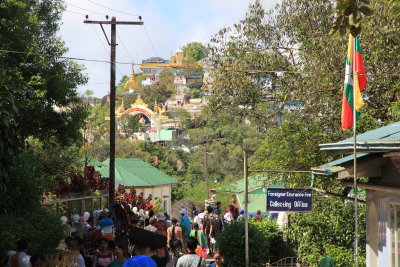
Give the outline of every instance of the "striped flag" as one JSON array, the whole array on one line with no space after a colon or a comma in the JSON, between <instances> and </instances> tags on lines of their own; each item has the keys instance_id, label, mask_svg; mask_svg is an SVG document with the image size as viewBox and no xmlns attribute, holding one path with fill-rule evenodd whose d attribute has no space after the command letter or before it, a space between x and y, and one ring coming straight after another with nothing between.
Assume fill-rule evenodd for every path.
<instances>
[{"instance_id":1,"label":"striped flag","mask_svg":"<svg viewBox=\"0 0 400 267\"><path fill-rule=\"evenodd\" d=\"M343 131L347 130L353 125L353 121L354 101L353 97L355 94L355 101L356 119L358 119L358 111L364 104L364 102L361 93L364 89L366 85L366 77L359 38L358 36L354 37L350 33L349 38L348 52L346 59L346 67L344 87L343 93L342 108L341 122Z\"/></svg>"}]
</instances>

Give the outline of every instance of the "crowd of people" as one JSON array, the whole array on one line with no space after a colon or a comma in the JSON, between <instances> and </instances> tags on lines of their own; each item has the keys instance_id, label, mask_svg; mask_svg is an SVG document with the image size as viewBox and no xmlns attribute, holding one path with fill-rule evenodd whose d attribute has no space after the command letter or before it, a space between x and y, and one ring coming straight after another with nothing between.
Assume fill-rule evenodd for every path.
<instances>
[{"instance_id":1,"label":"crowd of people","mask_svg":"<svg viewBox=\"0 0 400 267\"><path fill-rule=\"evenodd\" d=\"M215 207L207 206L205 210L198 210L194 208L189 212L182 207L179 218L171 218L167 213L141 212L137 218L129 221L129 225L124 235L115 235L115 228L118 223L115 218L111 218L111 214L107 209L91 213L85 212L82 217L76 214L69 223L65 216L61 217L62 223L66 224L65 250L76 252L78 256L78 267L120 267L131 266L168 267L172 266L181 267L219 267L224 266L223 255L216 246L216 242L226 226L236 221L244 221L244 210L239 210L233 198L231 202L223 211L221 202L217 202ZM4 266L15 267L38 267L45 266L45 259L42 255L28 256L28 243L24 240L19 240L15 251L10 251ZM261 211L254 218L254 220L262 220Z\"/></svg>"}]
</instances>

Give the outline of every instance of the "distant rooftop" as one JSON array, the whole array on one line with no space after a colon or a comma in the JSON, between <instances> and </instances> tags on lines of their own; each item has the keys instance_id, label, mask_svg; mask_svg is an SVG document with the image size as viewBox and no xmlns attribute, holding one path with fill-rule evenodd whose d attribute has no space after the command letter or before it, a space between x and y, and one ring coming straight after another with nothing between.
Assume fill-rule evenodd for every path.
<instances>
[{"instance_id":1,"label":"distant rooftop","mask_svg":"<svg viewBox=\"0 0 400 267\"><path fill-rule=\"evenodd\" d=\"M160 57L151 57L151 58L143 60L142 59L142 64L168 64L169 62L169 61L164 59Z\"/></svg>"},{"instance_id":2,"label":"distant rooftop","mask_svg":"<svg viewBox=\"0 0 400 267\"><path fill-rule=\"evenodd\" d=\"M115 184L122 184L126 186L144 187L153 186L168 185L172 185L177 184L177 180L173 179L173 178L154 167L146 163L139 159L131 158L115 158ZM100 174L105 178L109 177L109 160L103 161L103 166L99 170Z\"/></svg>"}]
</instances>

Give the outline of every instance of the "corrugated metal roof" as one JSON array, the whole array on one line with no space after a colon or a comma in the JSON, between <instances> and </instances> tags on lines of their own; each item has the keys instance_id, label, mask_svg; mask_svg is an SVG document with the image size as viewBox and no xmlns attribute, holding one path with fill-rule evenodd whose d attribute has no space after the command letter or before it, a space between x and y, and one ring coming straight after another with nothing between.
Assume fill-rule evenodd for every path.
<instances>
[{"instance_id":1,"label":"corrugated metal roof","mask_svg":"<svg viewBox=\"0 0 400 267\"><path fill-rule=\"evenodd\" d=\"M361 134L357 135L357 142L356 147L358 152L379 152L396 151L400 150L400 122L398 122ZM321 150L330 151L338 153L351 153L353 149L353 137L335 143L319 144Z\"/></svg>"},{"instance_id":2,"label":"corrugated metal roof","mask_svg":"<svg viewBox=\"0 0 400 267\"><path fill-rule=\"evenodd\" d=\"M284 187L284 183L282 182L283 178L281 179L276 179L276 176L274 181L271 181L272 178L270 178L266 175L256 175L248 178L248 188L249 192L251 192L260 188L282 188ZM224 188L224 191L227 192L239 193L244 192L244 183L243 179L231 184L226 188Z\"/></svg>"},{"instance_id":3,"label":"corrugated metal roof","mask_svg":"<svg viewBox=\"0 0 400 267\"><path fill-rule=\"evenodd\" d=\"M344 157L325 164L320 166L311 168L313 174L327 175L331 175L335 173L344 169L341 165L354 160L353 154L348 156ZM370 153L360 153L358 154L357 155L357 159L367 156Z\"/></svg>"},{"instance_id":4,"label":"corrugated metal roof","mask_svg":"<svg viewBox=\"0 0 400 267\"><path fill-rule=\"evenodd\" d=\"M395 141L400 141L400 122L396 122L389 125L378 128L374 130L369 131L365 133L357 135L357 141L364 141L379 140L384 141L382 140ZM340 143L353 142L353 137L346 139L339 142Z\"/></svg>"},{"instance_id":5,"label":"corrugated metal roof","mask_svg":"<svg viewBox=\"0 0 400 267\"><path fill-rule=\"evenodd\" d=\"M369 155L375 152L384 152L400 150L400 122L396 122L389 125L357 135L356 139L357 143L356 147L358 152L364 152L356 154L358 159ZM331 175L345 168L341 166L353 160L353 155L347 156L320 166L311 168L313 174ZM353 137L334 143L320 144L321 150L331 151L341 153L353 153Z\"/></svg>"},{"instance_id":6,"label":"corrugated metal roof","mask_svg":"<svg viewBox=\"0 0 400 267\"><path fill-rule=\"evenodd\" d=\"M176 180L152 166L146 163L139 159L116 158L115 163L115 181L116 185L120 184L124 184L126 186L134 186L141 187L163 185L171 184L175 184L178 182ZM104 177L109 177L109 159L103 162L104 166L99 169L100 174Z\"/></svg>"}]
</instances>

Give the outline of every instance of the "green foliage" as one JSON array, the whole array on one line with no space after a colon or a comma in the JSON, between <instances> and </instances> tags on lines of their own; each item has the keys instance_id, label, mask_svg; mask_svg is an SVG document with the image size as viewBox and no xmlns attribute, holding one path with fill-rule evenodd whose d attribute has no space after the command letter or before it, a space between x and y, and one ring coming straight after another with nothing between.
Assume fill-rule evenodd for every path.
<instances>
[{"instance_id":1,"label":"green foliage","mask_svg":"<svg viewBox=\"0 0 400 267\"><path fill-rule=\"evenodd\" d=\"M390 7L390 11L393 16L397 16L400 12L400 1L398 0L390 0L389 3Z\"/></svg>"},{"instance_id":2,"label":"green foliage","mask_svg":"<svg viewBox=\"0 0 400 267\"><path fill-rule=\"evenodd\" d=\"M258 1L251 5L245 19L231 27L222 29L210 42L211 58L215 67L215 94L211 99L210 103L214 110L226 110L232 114L244 116L264 127L268 127L273 123L279 121L284 105L298 100L299 116L311 121L319 119L324 121L324 131L332 135L332 142L344 137L340 128L340 116L345 57L348 43L347 38L340 35L329 35L334 15L335 1L313 0L311 1L284 1L272 10L266 12ZM388 17L387 1L379 0L371 2L370 6L375 12L363 22L363 34L361 38L365 66L367 73L379 74L390 73L399 66L396 56L399 52L399 35L392 32L400 26L400 16ZM383 122L391 120L388 110L392 102L398 101L397 94L399 87L399 80L397 76L375 75L368 78L367 89L362 93L367 104L362 111ZM271 70L279 70L297 73L263 72Z\"/></svg>"},{"instance_id":3,"label":"green foliage","mask_svg":"<svg viewBox=\"0 0 400 267\"><path fill-rule=\"evenodd\" d=\"M190 42L182 47L182 53L184 58L188 57L189 61L198 61L206 57L207 55L207 48L200 42Z\"/></svg>"},{"instance_id":4,"label":"green foliage","mask_svg":"<svg viewBox=\"0 0 400 267\"><path fill-rule=\"evenodd\" d=\"M283 237L276 224L267 220L260 222L249 222L249 252L250 266L261 266L269 261L272 262L278 259L281 255L289 256L290 252L286 246ZM226 226L224 230L220 235L217 241L217 247L224 255L224 260L228 266L242 266L245 261L245 256L243 248L245 240L244 235L244 223L238 222Z\"/></svg>"},{"instance_id":5,"label":"green foliage","mask_svg":"<svg viewBox=\"0 0 400 267\"><path fill-rule=\"evenodd\" d=\"M336 0L336 18L331 30L330 34L334 34L338 31L342 33L350 33L354 36L360 35L361 30L361 22L364 18L364 17L372 15L372 10L368 5L370 1L368 0Z\"/></svg>"},{"instance_id":6,"label":"green foliage","mask_svg":"<svg viewBox=\"0 0 400 267\"><path fill-rule=\"evenodd\" d=\"M202 93L203 92L201 88L192 87L194 88L186 87L186 85L183 89L184 93L185 93L189 94L190 98L197 98L201 97Z\"/></svg>"},{"instance_id":7,"label":"green foliage","mask_svg":"<svg viewBox=\"0 0 400 267\"><path fill-rule=\"evenodd\" d=\"M53 141L63 145L69 145L82 138L79 129L84 126L84 120L87 115L86 107L82 105L75 89L79 85L84 83L88 80L81 72L83 67L70 60L59 58L68 51L57 35L58 26L63 8L63 1L32 1L10 0L0 2L0 49L31 53L51 54L55 57L43 57L23 54L3 53L0 56L1 73L0 78L1 95L0 100L0 124L2 139L7 141L1 141L0 176L1 181L5 180L13 158L24 145L25 138L32 136L48 142ZM2 193L4 193L4 183L2 183Z\"/></svg>"},{"instance_id":8,"label":"green foliage","mask_svg":"<svg viewBox=\"0 0 400 267\"><path fill-rule=\"evenodd\" d=\"M139 114L134 116L129 115L125 115L120 118L119 117L118 125L119 131L121 131L128 134L130 136L137 132L144 132L145 130L144 124L140 123L140 118L141 116Z\"/></svg>"},{"instance_id":9,"label":"green foliage","mask_svg":"<svg viewBox=\"0 0 400 267\"><path fill-rule=\"evenodd\" d=\"M251 168L258 169L302 170L309 170L309 167L321 165L334 159L326 153L319 151L319 147L315 144L325 143L332 137L323 133L323 124L316 122L308 122L290 116L279 125L269 128L265 139L252 157ZM310 185L310 181L309 174L287 174L285 180L288 186L293 187L306 187ZM336 184L336 180L320 179L317 185L326 188Z\"/></svg>"},{"instance_id":10,"label":"green foliage","mask_svg":"<svg viewBox=\"0 0 400 267\"><path fill-rule=\"evenodd\" d=\"M117 86L116 91L117 95L118 94L126 93L127 89L126 91L125 86L126 83L129 79L129 77L125 75L121 78L121 79Z\"/></svg>"},{"instance_id":11,"label":"green foliage","mask_svg":"<svg viewBox=\"0 0 400 267\"><path fill-rule=\"evenodd\" d=\"M176 88L174 83L174 76L171 70L163 70L159 75L159 80L155 83L149 86L141 86L138 92L145 103L152 106L155 102L159 103L163 103L173 95L176 93Z\"/></svg>"},{"instance_id":12,"label":"green foliage","mask_svg":"<svg viewBox=\"0 0 400 267\"><path fill-rule=\"evenodd\" d=\"M393 102L392 104L391 102L391 107L389 109L390 116L392 117L394 121L399 121L400 119L400 102Z\"/></svg>"},{"instance_id":13,"label":"green foliage","mask_svg":"<svg viewBox=\"0 0 400 267\"><path fill-rule=\"evenodd\" d=\"M109 105L103 105L99 104L95 106L94 106L91 111L90 124L91 127L96 127L101 126L106 123L105 119L108 115L109 117Z\"/></svg>"},{"instance_id":14,"label":"green foliage","mask_svg":"<svg viewBox=\"0 0 400 267\"><path fill-rule=\"evenodd\" d=\"M18 239L24 238L30 240L30 251L35 252L44 248L56 248L63 237L63 228L59 220L56 215L46 208L41 206L42 195L44 190L49 184L51 180L50 176L46 175L47 170L42 157L36 154L34 150L26 150L17 155L9 172L9 175L5 181L5 185L8 190L0 203L0 209L3 211L0 216L0 229L2 229L2 237L0 241L0 249L4 252L15 248L15 244Z\"/></svg>"},{"instance_id":15,"label":"green foliage","mask_svg":"<svg viewBox=\"0 0 400 267\"><path fill-rule=\"evenodd\" d=\"M184 131L190 128L191 126L191 115L187 110L182 108L177 108L179 109L175 109L172 114L173 118L179 120L179 129L181 129ZM170 113L171 115L171 112Z\"/></svg>"},{"instance_id":16,"label":"green foliage","mask_svg":"<svg viewBox=\"0 0 400 267\"><path fill-rule=\"evenodd\" d=\"M10 169L8 178L5 181L5 185L8 190L0 203L0 210L7 212L20 211L21 209L26 210L31 210L39 207L43 191L45 187L49 182L49 178L42 175L43 171L40 159L31 151L22 151L15 159L13 162L13 167Z\"/></svg>"},{"instance_id":17,"label":"green foliage","mask_svg":"<svg viewBox=\"0 0 400 267\"><path fill-rule=\"evenodd\" d=\"M354 225L354 203L349 201L344 201L336 199L323 199L314 197L313 208L313 212L300 214L295 213L290 216L290 225L287 230L288 236L294 243L301 258L306 260L312 264L317 264L321 257L328 255L337 259L338 266L353 266L353 259L352 255L353 247ZM358 222L359 224L359 253L361 262L365 261L365 244L366 240L365 223L365 205L360 203L358 208L359 214Z\"/></svg>"},{"instance_id":18,"label":"green foliage","mask_svg":"<svg viewBox=\"0 0 400 267\"><path fill-rule=\"evenodd\" d=\"M64 5L64 1L38 1L9 0L0 2L0 48L4 50L18 51L24 53L0 53L0 132L1 136L0 147L0 182L2 191L0 205L0 227L2 235L0 246L0 251L14 250L16 239L28 238L33 252L41 248L55 248L63 236L61 223L56 216L41 206L42 192L52 178L52 174L60 175L53 165L58 163L56 157L70 158L65 154L58 155L62 147L68 147L82 140L82 136L79 130L84 126L88 108L82 102L76 91L77 86L86 83L87 77L82 74L83 67L70 60L60 58L68 51L57 34ZM47 152L35 150L41 148L28 146L27 137L39 140L47 145ZM52 54L53 57L36 56L35 54ZM63 169L64 165L56 167Z\"/></svg>"},{"instance_id":19,"label":"green foliage","mask_svg":"<svg viewBox=\"0 0 400 267\"><path fill-rule=\"evenodd\" d=\"M16 250L16 241L19 239L26 239L29 245L28 252L30 254L34 254L48 248L56 248L64 236L64 227L56 215L43 207L38 207L31 210L19 210L15 213L4 214L0 214L0 227L2 230L2 237L0 240L0 250L3 251Z\"/></svg>"}]
</instances>

